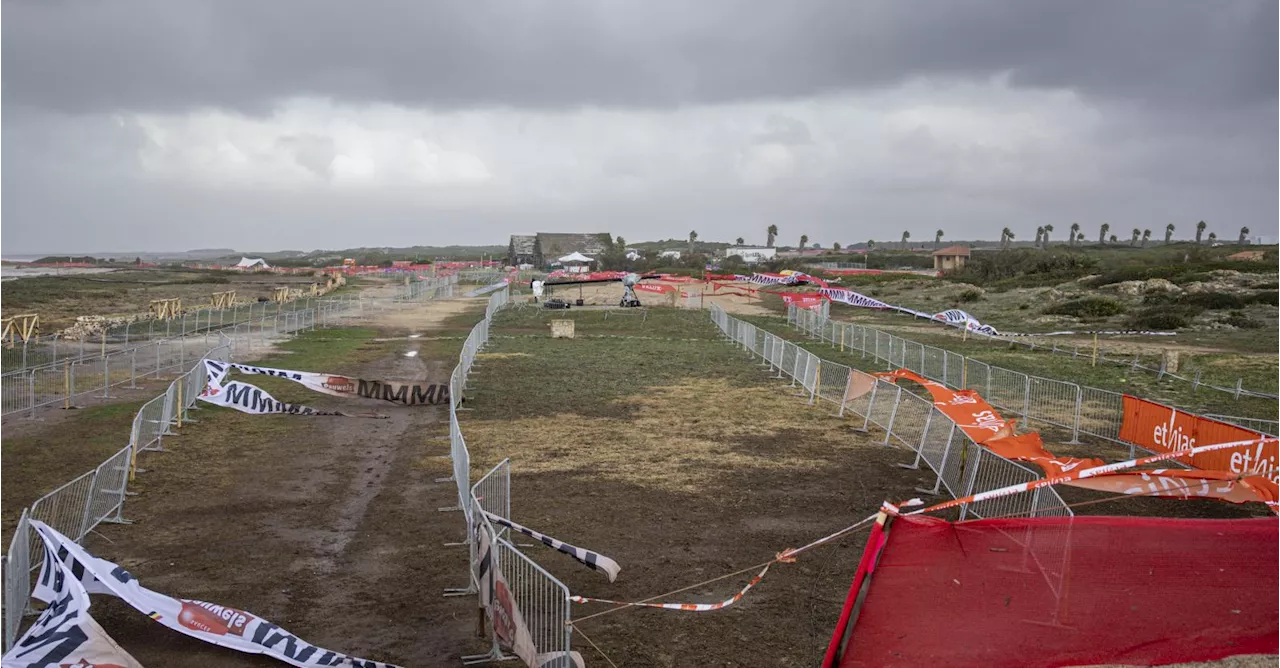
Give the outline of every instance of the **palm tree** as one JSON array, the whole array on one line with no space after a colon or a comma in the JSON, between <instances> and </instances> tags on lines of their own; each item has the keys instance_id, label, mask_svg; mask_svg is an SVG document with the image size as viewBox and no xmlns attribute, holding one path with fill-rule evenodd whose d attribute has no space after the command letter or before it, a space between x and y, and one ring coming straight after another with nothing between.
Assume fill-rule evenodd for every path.
<instances>
[{"instance_id":1,"label":"palm tree","mask_svg":"<svg viewBox=\"0 0 1280 668\"><path fill-rule=\"evenodd\" d=\"M1215 242L1217 237L1215 232L1210 232L1207 239L1210 245L1211 245Z\"/></svg>"},{"instance_id":2,"label":"palm tree","mask_svg":"<svg viewBox=\"0 0 1280 668\"><path fill-rule=\"evenodd\" d=\"M1001 233L1001 248L1007 248L1012 237L1011 231L1008 227L1004 227Z\"/></svg>"},{"instance_id":3,"label":"palm tree","mask_svg":"<svg viewBox=\"0 0 1280 668\"><path fill-rule=\"evenodd\" d=\"M1117 243L1118 239L1116 235L1112 234L1109 238L1109 243L1115 245L1113 244Z\"/></svg>"},{"instance_id":4,"label":"palm tree","mask_svg":"<svg viewBox=\"0 0 1280 668\"><path fill-rule=\"evenodd\" d=\"M1070 227L1070 236L1069 234L1070 245L1074 246L1077 240L1077 236L1079 235L1080 226L1079 223L1073 223Z\"/></svg>"},{"instance_id":5,"label":"palm tree","mask_svg":"<svg viewBox=\"0 0 1280 668\"><path fill-rule=\"evenodd\" d=\"M902 237L902 247L904 250L907 249L908 241L910 237L910 231L904 231Z\"/></svg>"},{"instance_id":6,"label":"palm tree","mask_svg":"<svg viewBox=\"0 0 1280 668\"><path fill-rule=\"evenodd\" d=\"M1247 238L1250 231L1248 227L1244 225L1240 230L1238 241L1239 244L1243 245L1247 243Z\"/></svg>"},{"instance_id":7,"label":"palm tree","mask_svg":"<svg viewBox=\"0 0 1280 668\"><path fill-rule=\"evenodd\" d=\"M696 247L696 243L698 236L697 231L691 231L689 235L689 250L690 254L694 253Z\"/></svg>"},{"instance_id":8,"label":"palm tree","mask_svg":"<svg viewBox=\"0 0 1280 668\"><path fill-rule=\"evenodd\" d=\"M736 237L735 245L739 246L743 246L745 243L744 238L740 237L738 237L737 239Z\"/></svg>"},{"instance_id":9,"label":"palm tree","mask_svg":"<svg viewBox=\"0 0 1280 668\"><path fill-rule=\"evenodd\" d=\"M1151 236L1151 229L1144 229L1141 240L1141 245L1145 248Z\"/></svg>"},{"instance_id":10,"label":"palm tree","mask_svg":"<svg viewBox=\"0 0 1280 668\"><path fill-rule=\"evenodd\" d=\"M1141 234L1141 230L1138 228L1134 228L1132 231L1131 243L1129 244L1132 246L1136 246L1139 238Z\"/></svg>"},{"instance_id":11,"label":"palm tree","mask_svg":"<svg viewBox=\"0 0 1280 668\"><path fill-rule=\"evenodd\" d=\"M834 251L838 251L842 248L839 242L833 242L833 249Z\"/></svg>"},{"instance_id":12,"label":"palm tree","mask_svg":"<svg viewBox=\"0 0 1280 668\"><path fill-rule=\"evenodd\" d=\"M775 238L776 238L778 231L777 225L773 224L768 226L767 231L767 247L772 248L774 247Z\"/></svg>"},{"instance_id":13,"label":"palm tree","mask_svg":"<svg viewBox=\"0 0 1280 668\"><path fill-rule=\"evenodd\" d=\"M1045 233L1044 226L1037 227L1036 239L1035 237L1034 247L1040 247Z\"/></svg>"},{"instance_id":14,"label":"palm tree","mask_svg":"<svg viewBox=\"0 0 1280 668\"><path fill-rule=\"evenodd\" d=\"M1171 223L1166 226L1164 244L1167 245L1171 243L1173 233L1176 228L1174 224Z\"/></svg>"},{"instance_id":15,"label":"palm tree","mask_svg":"<svg viewBox=\"0 0 1280 668\"><path fill-rule=\"evenodd\" d=\"M1195 242L1198 246L1201 242L1201 237L1207 226L1206 222L1202 220L1198 222L1196 226Z\"/></svg>"},{"instance_id":16,"label":"palm tree","mask_svg":"<svg viewBox=\"0 0 1280 668\"><path fill-rule=\"evenodd\" d=\"M809 237L806 235L802 234L800 238L800 242L799 247L802 252L806 248Z\"/></svg>"},{"instance_id":17,"label":"palm tree","mask_svg":"<svg viewBox=\"0 0 1280 668\"><path fill-rule=\"evenodd\" d=\"M1083 232L1077 232L1076 237L1076 242L1081 245L1083 245L1084 237L1084 236Z\"/></svg>"},{"instance_id":18,"label":"palm tree","mask_svg":"<svg viewBox=\"0 0 1280 668\"><path fill-rule=\"evenodd\" d=\"M1049 244L1049 237L1050 233L1054 231L1053 224L1048 224L1044 226L1044 236L1042 244L1044 248L1047 248Z\"/></svg>"},{"instance_id":19,"label":"palm tree","mask_svg":"<svg viewBox=\"0 0 1280 668\"><path fill-rule=\"evenodd\" d=\"M942 229L938 229L935 234L934 249L936 250L939 248L941 240L944 235L944 231Z\"/></svg>"},{"instance_id":20,"label":"palm tree","mask_svg":"<svg viewBox=\"0 0 1280 668\"><path fill-rule=\"evenodd\" d=\"M1105 245L1107 235L1110 229L1110 225L1107 223L1103 223L1100 228L1099 245Z\"/></svg>"}]
</instances>

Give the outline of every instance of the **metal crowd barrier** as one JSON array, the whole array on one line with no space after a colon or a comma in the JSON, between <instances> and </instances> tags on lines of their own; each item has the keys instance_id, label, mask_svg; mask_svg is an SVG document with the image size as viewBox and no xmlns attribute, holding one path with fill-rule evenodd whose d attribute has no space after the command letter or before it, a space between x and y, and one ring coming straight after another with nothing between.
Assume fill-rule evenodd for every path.
<instances>
[{"instance_id":1,"label":"metal crowd barrier","mask_svg":"<svg viewBox=\"0 0 1280 668\"><path fill-rule=\"evenodd\" d=\"M1123 419L1122 394L1059 380L1039 377L995 366L943 349L925 345L861 325L832 321L817 314L793 307L788 308L788 322L798 329L843 351L861 353L862 357L893 367L907 369L952 388L976 390L993 406L1005 412L1007 416L1037 423L1048 433L1067 439L1067 443L1078 444L1082 435L1128 448L1130 457L1151 451L1120 439L1120 430Z\"/></svg>"},{"instance_id":2,"label":"metal crowd barrier","mask_svg":"<svg viewBox=\"0 0 1280 668\"><path fill-rule=\"evenodd\" d=\"M1034 376L990 365L953 352L912 342L891 334L860 325L830 321L827 317L792 306L788 310L788 322L800 330L843 350L858 352L865 358L909 369L956 389L976 389L994 406L1013 415L1037 422L1070 438L1070 443L1078 443L1081 434L1129 448L1130 457L1149 450L1120 439L1120 429L1123 419L1122 393ZM1277 421L1244 417L1204 415L1246 428L1275 435L1277 430ZM919 360L941 359L941 364L918 362L916 354L905 354L920 349Z\"/></svg>"},{"instance_id":3,"label":"metal crowd barrier","mask_svg":"<svg viewBox=\"0 0 1280 668\"><path fill-rule=\"evenodd\" d=\"M469 373L479 352L488 341L492 317L510 303L510 286L490 295L483 320L475 325L465 341L456 366L450 378L449 433L452 480L456 484L457 503L440 511L459 511L463 515L469 559L467 586L444 591L446 596L479 596L482 580L492 585L492 579L482 579L477 554L477 532L486 532L490 549L490 568L502 572L510 588L511 601L519 610L528 629L541 665L570 667L571 615L569 593L565 585L522 553L507 537L507 530L496 531L485 515L486 511L510 520L511 512L510 463L505 459L473 484L470 480L470 455L456 414ZM487 619L491 646L486 654L462 657L464 664L483 663L513 658L504 654L497 641L491 614ZM498 606L491 590L485 598Z\"/></svg>"},{"instance_id":4,"label":"metal crowd barrier","mask_svg":"<svg viewBox=\"0 0 1280 668\"><path fill-rule=\"evenodd\" d=\"M157 352L156 365L139 370L136 364L138 350L150 350L150 346L134 348L130 360L130 383L139 375L157 374L176 365L195 364L171 382L165 392L145 403L134 416L127 445L98 466L43 496L22 512L4 559L3 588L3 644L6 649L16 640L23 616L29 609L33 567L39 567L31 558L43 549L37 534L30 528L29 520L41 520L78 543L102 522L129 523L122 514L128 486L136 473L145 471L137 466L139 452L163 450L163 439L190 419L190 413L208 382L204 359L231 361L238 343L237 336L242 330L251 348L255 324L264 338L269 327L273 336L315 328L318 319L327 323L350 316L357 308L360 313L380 307L353 300L319 301L310 309L287 312L260 319L257 323L239 323L230 328L232 338L220 331L218 343L198 356L185 355L185 342L156 342L157 346L169 344L178 347L177 360L166 360ZM88 373L82 370L91 364L91 360L65 360L53 369L61 373L62 393L33 402L43 406L121 383L109 380L116 374L109 360L120 353L103 356L99 374L106 379L81 385ZM408 289L402 294L420 300L451 293L456 277L423 282L428 286ZM10 412L8 386L4 392L6 413ZM31 409L31 401L21 407Z\"/></svg>"},{"instance_id":5,"label":"metal crowd barrier","mask_svg":"<svg viewBox=\"0 0 1280 668\"><path fill-rule=\"evenodd\" d=\"M933 487L916 491L938 495L944 490L956 498L988 490L1041 478L1041 474L1019 463L1008 460L976 444L935 407L931 398L919 396L899 385L819 357L795 344L728 315L719 305L711 305L710 318L729 339L763 361L780 378L791 378L794 386L813 403L823 401L835 404L839 416L851 415L862 419L864 431L873 425L884 431L884 443L898 445L916 453L915 461L905 468L918 468L923 461L937 476ZM961 519L968 517L1073 515L1053 488L1043 488L1035 493L1016 495L960 507ZM856 386L870 384L872 391L850 398L850 390Z\"/></svg>"},{"instance_id":6,"label":"metal crowd barrier","mask_svg":"<svg viewBox=\"0 0 1280 668\"><path fill-rule=\"evenodd\" d=\"M453 295L458 276L452 275L433 279L413 280L398 287L396 294L385 300L340 298L308 300L309 307L267 313L265 308L256 320L240 321L236 316L226 325L220 318L218 325L201 328L195 328L188 334L185 321L175 333L179 337L148 341L127 347L93 346L79 356L65 357L59 361L5 373L0 380L0 417L28 412L33 418L38 408L57 405L68 407L75 398L98 394L109 399L111 387L127 386L134 389L138 379L180 369L219 345L224 337L231 341L232 354L239 354L242 345L252 352L255 340L265 346L270 339L302 330L309 330L364 316L367 312L404 307L409 304ZM210 343L210 336L220 340ZM256 310L249 304L250 314Z\"/></svg>"}]
</instances>

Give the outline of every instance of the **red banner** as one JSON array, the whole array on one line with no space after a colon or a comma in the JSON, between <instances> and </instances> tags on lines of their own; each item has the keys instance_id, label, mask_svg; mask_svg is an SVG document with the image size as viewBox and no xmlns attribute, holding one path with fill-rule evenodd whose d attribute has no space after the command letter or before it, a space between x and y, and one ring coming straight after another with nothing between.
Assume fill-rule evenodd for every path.
<instances>
[{"instance_id":1,"label":"red banner","mask_svg":"<svg viewBox=\"0 0 1280 668\"><path fill-rule=\"evenodd\" d=\"M799 308L812 308L821 304L827 298L820 293L794 293L774 292L774 294L778 294L787 305L795 304Z\"/></svg>"}]
</instances>

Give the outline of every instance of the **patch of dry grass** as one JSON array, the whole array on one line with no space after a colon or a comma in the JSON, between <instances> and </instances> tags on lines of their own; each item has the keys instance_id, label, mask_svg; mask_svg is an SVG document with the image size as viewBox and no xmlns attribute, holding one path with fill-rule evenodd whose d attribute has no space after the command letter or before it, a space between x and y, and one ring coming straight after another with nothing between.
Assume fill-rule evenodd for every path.
<instances>
[{"instance_id":1,"label":"patch of dry grass","mask_svg":"<svg viewBox=\"0 0 1280 668\"><path fill-rule=\"evenodd\" d=\"M864 438L851 438L849 424L831 416L826 407L811 407L791 395L791 388L760 373L758 382L748 385L723 378L686 378L677 383L604 399L624 410L615 411L605 408L587 416L571 412L510 418L493 416L495 406L484 401L469 405L474 412L462 414L463 430L476 463L512 457L522 474L588 472L608 480L658 490L692 493L723 486L746 473L815 471L831 465L834 460L851 458L856 448L883 448ZM529 355L500 353L496 360ZM493 370L496 377L506 377L502 370Z\"/></svg>"}]
</instances>

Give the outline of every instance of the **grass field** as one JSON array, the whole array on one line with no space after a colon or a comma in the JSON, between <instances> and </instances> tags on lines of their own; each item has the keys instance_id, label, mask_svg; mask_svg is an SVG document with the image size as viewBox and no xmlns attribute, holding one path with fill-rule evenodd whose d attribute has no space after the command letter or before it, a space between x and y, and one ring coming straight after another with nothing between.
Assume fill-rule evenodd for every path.
<instances>
[{"instance_id":1,"label":"grass field","mask_svg":"<svg viewBox=\"0 0 1280 668\"><path fill-rule=\"evenodd\" d=\"M553 552L532 547L525 552L563 580L574 594L636 601L749 566L870 515L883 500L910 497L913 486L930 484L928 473L897 468L909 455L855 431L852 423L832 416L828 406L810 407L789 388L721 339L705 313L652 308L645 322L574 310L554 315L575 320L576 339L550 339L543 312L502 312L496 320L494 338L478 360L462 418L475 476L505 457L512 460L512 514L515 521L613 557L622 565L622 575L611 585ZM631 609L584 623L583 628L608 655L628 665L812 665L826 641L864 537L858 534L797 563L775 568L754 591L728 611L701 614ZM749 578L749 574L663 598L669 602L707 602L725 600ZM574 641L592 664L603 661L579 638ZM599 605L573 609L577 618L600 610Z\"/></svg>"}]
</instances>

